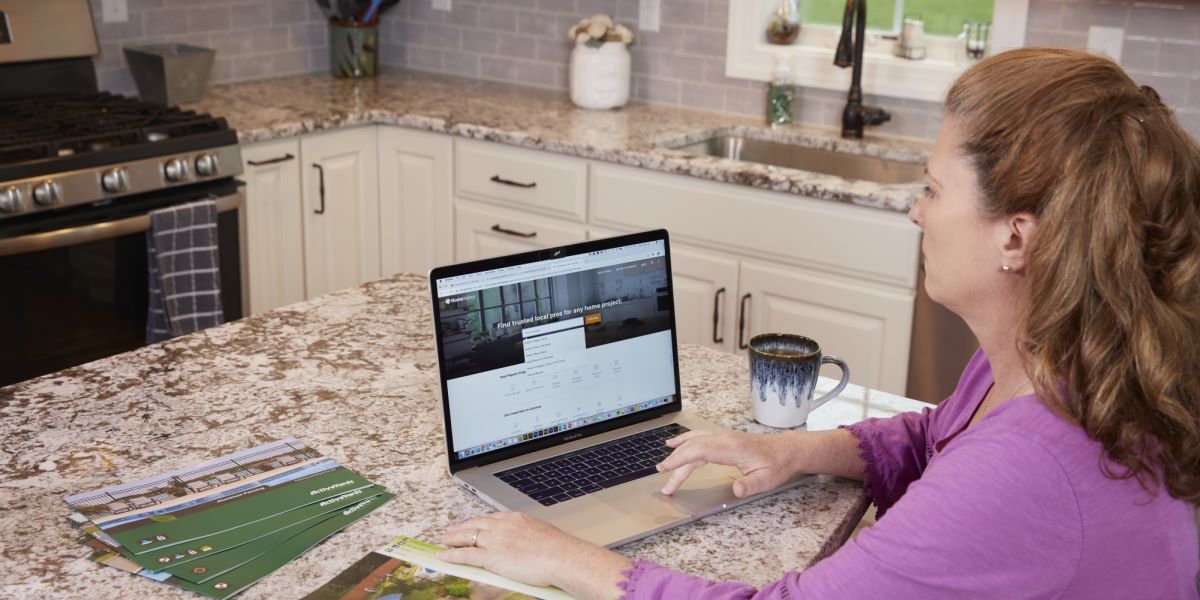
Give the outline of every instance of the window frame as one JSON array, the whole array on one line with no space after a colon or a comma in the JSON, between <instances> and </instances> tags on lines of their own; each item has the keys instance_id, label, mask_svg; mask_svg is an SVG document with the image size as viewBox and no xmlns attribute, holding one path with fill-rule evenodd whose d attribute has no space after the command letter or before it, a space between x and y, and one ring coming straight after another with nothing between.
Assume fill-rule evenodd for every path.
<instances>
[{"instance_id":1,"label":"window frame","mask_svg":"<svg viewBox=\"0 0 1200 600\"><path fill-rule=\"evenodd\" d=\"M764 38L766 20L776 5L775 0L757 0L751 4L759 10L747 10L746 2L731 1L729 5L725 76L733 78L767 81L771 78L777 56L790 57L794 81L799 85L813 88L846 91L849 87L852 69L833 66L833 46L796 44L785 46L768 44ZM970 62L938 59L932 56L923 60L908 60L890 54L894 41L883 38L892 32L867 31L868 45L864 57L862 89L867 94L936 102L941 102L951 83L969 66ZM1029 6L1029 0L995 0L990 40L990 54L1024 45ZM841 28L818 25L801 25L819 30L827 39L832 30ZM930 45L953 38L926 36Z\"/></svg>"}]
</instances>

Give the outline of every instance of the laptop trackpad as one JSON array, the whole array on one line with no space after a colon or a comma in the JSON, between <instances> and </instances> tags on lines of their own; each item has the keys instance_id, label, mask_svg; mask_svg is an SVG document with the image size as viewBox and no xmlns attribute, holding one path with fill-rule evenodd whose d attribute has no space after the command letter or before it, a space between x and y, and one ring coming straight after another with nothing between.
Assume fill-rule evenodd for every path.
<instances>
[{"instance_id":1,"label":"laptop trackpad","mask_svg":"<svg viewBox=\"0 0 1200 600\"><path fill-rule=\"evenodd\" d=\"M683 518L706 515L720 509L724 504L738 501L732 491L732 482L740 475L735 468L709 465L693 473L678 491L669 497L659 491L668 478L664 475L647 477L613 489L613 493L605 498L609 503L637 516L648 519L658 527Z\"/></svg>"}]
</instances>

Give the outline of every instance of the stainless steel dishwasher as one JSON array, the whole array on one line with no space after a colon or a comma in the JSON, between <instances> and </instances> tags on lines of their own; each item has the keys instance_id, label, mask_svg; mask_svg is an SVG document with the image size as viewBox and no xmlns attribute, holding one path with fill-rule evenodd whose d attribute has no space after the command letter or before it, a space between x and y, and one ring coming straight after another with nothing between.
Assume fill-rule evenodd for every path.
<instances>
[{"instance_id":1,"label":"stainless steel dishwasher","mask_svg":"<svg viewBox=\"0 0 1200 600\"><path fill-rule=\"evenodd\" d=\"M910 349L910 355L906 395L911 398L938 404L953 392L963 368L979 346L978 341L962 319L930 298L925 291L923 267L919 270Z\"/></svg>"}]
</instances>

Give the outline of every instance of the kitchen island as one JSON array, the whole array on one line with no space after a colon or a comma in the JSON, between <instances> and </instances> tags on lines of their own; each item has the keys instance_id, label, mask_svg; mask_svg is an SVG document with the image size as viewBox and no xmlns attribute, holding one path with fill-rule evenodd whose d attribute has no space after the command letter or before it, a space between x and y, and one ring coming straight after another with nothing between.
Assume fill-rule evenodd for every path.
<instances>
[{"instance_id":1,"label":"kitchen island","mask_svg":"<svg viewBox=\"0 0 1200 600\"><path fill-rule=\"evenodd\" d=\"M435 540L448 524L490 511L485 503L453 484L445 468L438 381L425 280L414 275L399 275L0 389L0 555L7 560L0 579L0 598L195 598L191 594L90 562L67 518L62 496L148 476L279 438L294 436L399 495L396 499L246 591L242 598L298 599L397 533ZM623 554L647 558L709 578L742 580L762 585L789 569L802 569L835 550L850 534L868 506L861 483L821 475L787 492L618 548ZM680 348L684 405L723 426L750 431L767 431L752 421L747 403L748 375L744 358L693 346ZM810 427L822 428L915 407L918 403L853 387L811 417Z\"/></svg>"}]
</instances>

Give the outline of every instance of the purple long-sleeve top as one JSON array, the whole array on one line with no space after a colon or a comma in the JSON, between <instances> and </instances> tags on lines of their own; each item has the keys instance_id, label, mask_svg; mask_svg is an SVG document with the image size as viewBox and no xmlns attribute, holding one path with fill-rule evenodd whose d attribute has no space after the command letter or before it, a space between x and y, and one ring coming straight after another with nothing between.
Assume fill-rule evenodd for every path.
<instances>
[{"instance_id":1,"label":"purple long-sleeve top","mask_svg":"<svg viewBox=\"0 0 1200 600\"><path fill-rule=\"evenodd\" d=\"M715 583L638 559L622 585L628 599L655 598L723 599L742 598L879 598L928 600L942 598L1199 598L1200 550L1192 506L1161 491L1149 493L1134 479L1109 479L1101 472L1102 449L1081 427L1056 415L1033 396L1015 397L998 406L967 430L966 425L994 381L989 363L981 350L968 362L954 394L936 408L882 419L869 419L848 427L859 440L867 490L881 518L829 557L801 573L790 572L760 590L741 583Z\"/></svg>"}]
</instances>

